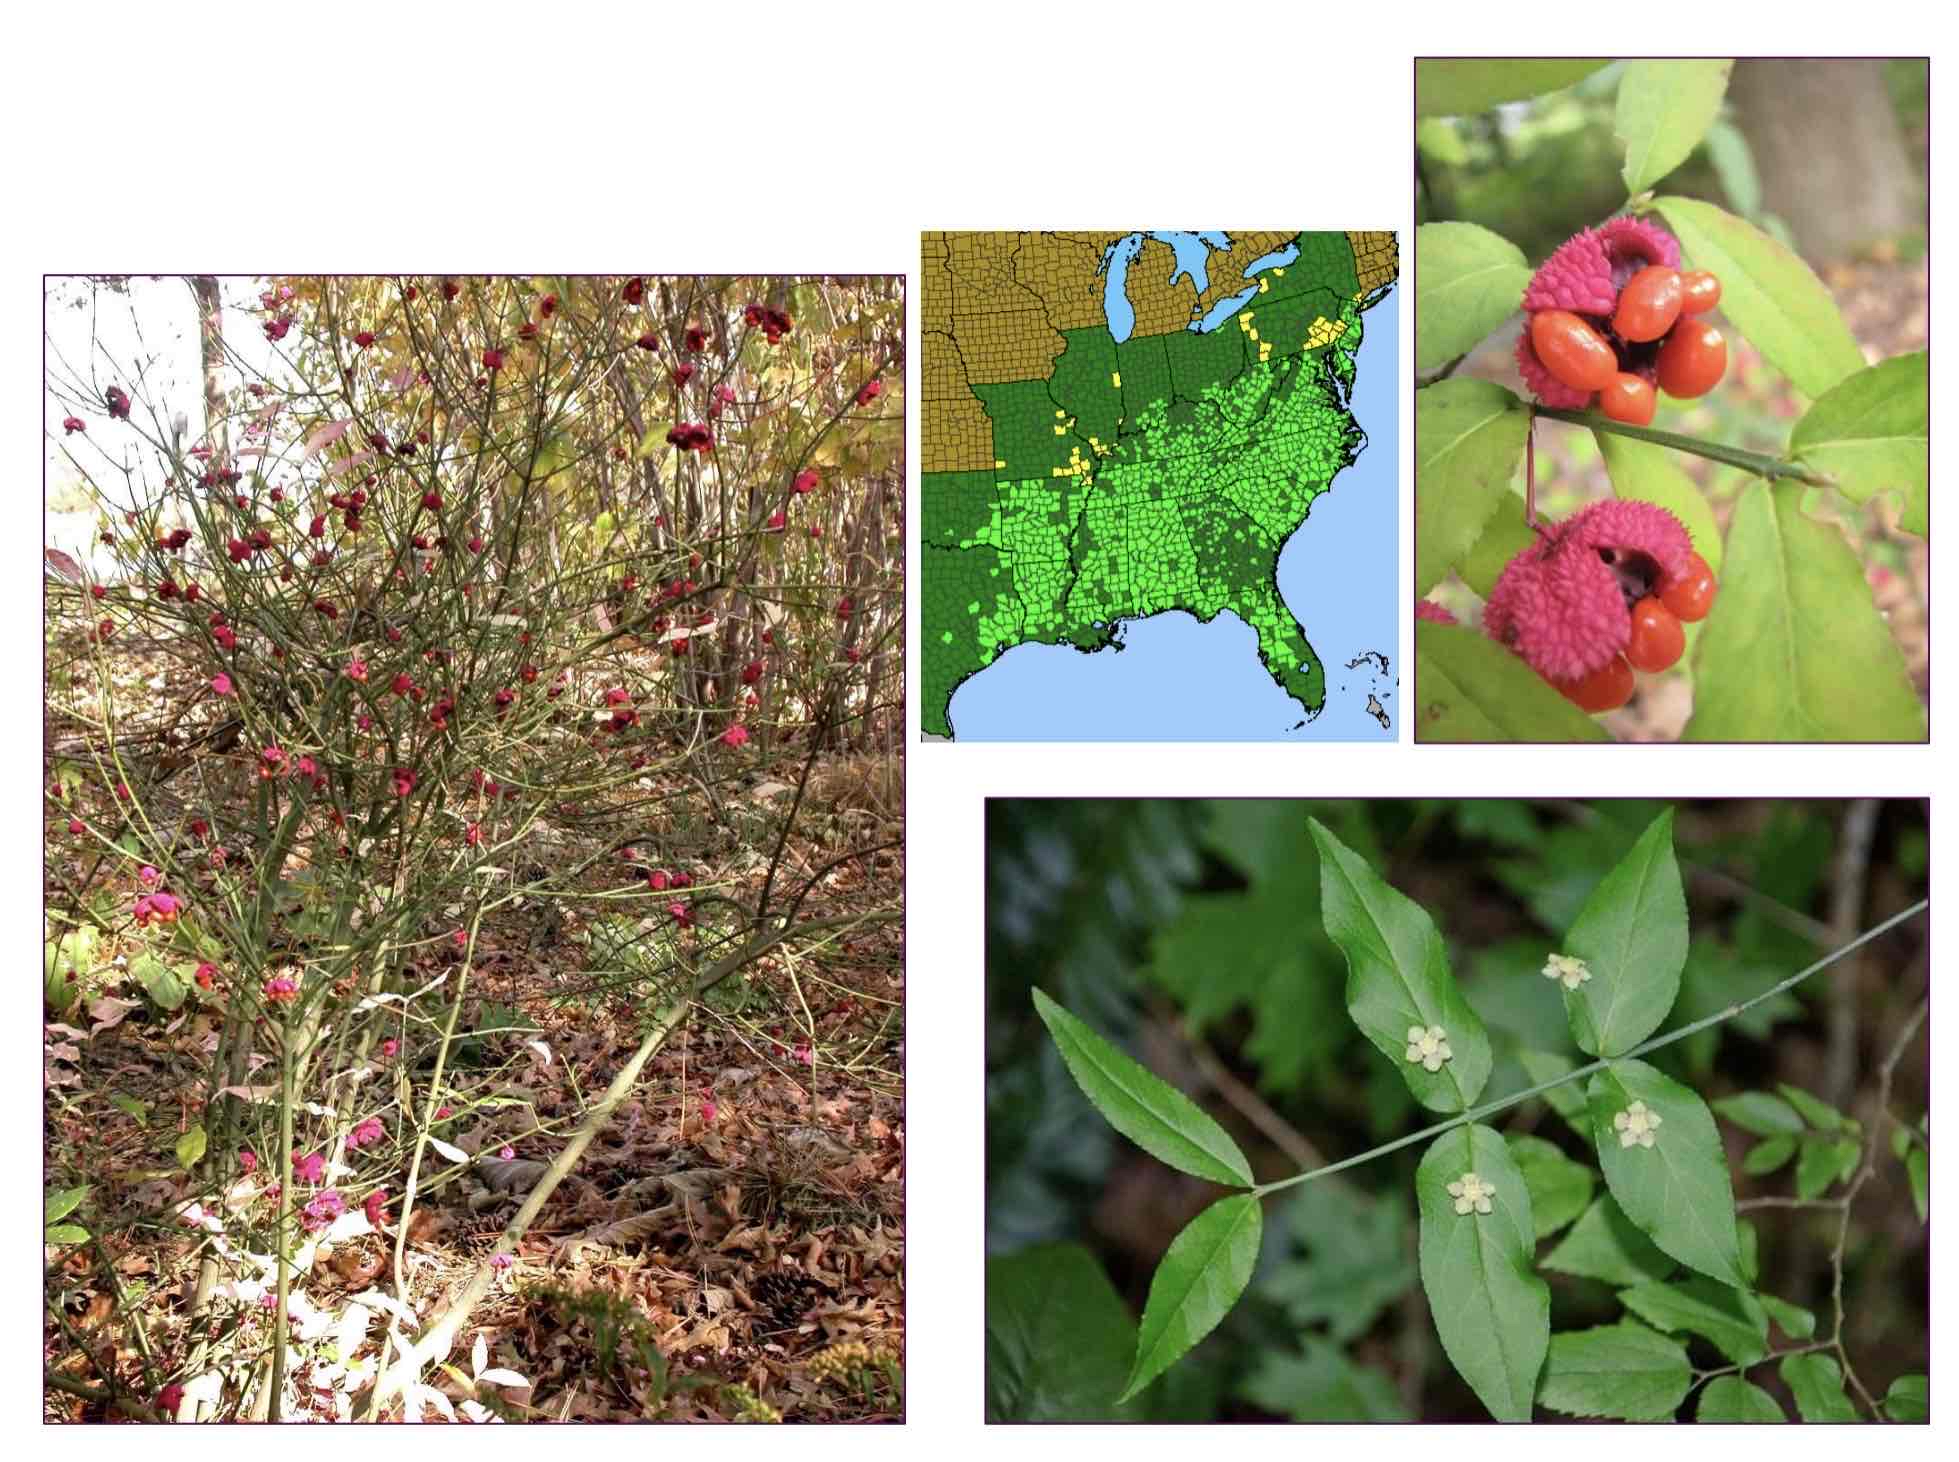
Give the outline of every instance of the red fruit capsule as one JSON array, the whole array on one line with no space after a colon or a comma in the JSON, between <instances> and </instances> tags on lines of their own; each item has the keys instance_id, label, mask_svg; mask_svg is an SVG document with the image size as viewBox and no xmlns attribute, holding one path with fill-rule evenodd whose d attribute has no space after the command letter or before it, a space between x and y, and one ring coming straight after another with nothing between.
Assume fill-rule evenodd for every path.
<instances>
[{"instance_id":1,"label":"red fruit capsule","mask_svg":"<svg viewBox=\"0 0 1959 1462\"><path fill-rule=\"evenodd\" d=\"M1655 413L1656 395L1653 385L1638 375L1621 372L1599 394L1598 408L1609 418L1629 424L1642 426L1650 424Z\"/></svg>"},{"instance_id":2,"label":"red fruit capsule","mask_svg":"<svg viewBox=\"0 0 1959 1462\"><path fill-rule=\"evenodd\" d=\"M1717 277L1709 271L1689 271L1680 276L1682 296L1682 313L1689 315L1700 314L1717 307L1721 296L1721 286Z\"/></svg>"},{"instance_id":3,"label":"red fruit capsule","mask_svg":"<svg viewBox=\"0 0 1959 1462\"><path fill-rule=\"evenodd\" d=\"M1615 656L1606 666L1577 682L1568 684L1553 683L1556 689L1589 714L1598 714L1620 708L1630 699L1635 685L1632 669L1623 656Z\"/></svg>"},{"instance_id":4,"label":"red fruit capsule","mask_svg":"<svg viewBox=\"0 0 1959 1462\"><path fill-rule=\"evenodd\" d=\"M1642 269L1632 277L1620 294L1613 321L1614 331L1629 342L1645 342L1659 339L1672 328L1682 311L1683 295L1681 276L1676 271L1657 264Z\"/></svg>"},{"instance_id":5,"label":"red fruit capsule","mask_svg":"<svg viewBox=\"0 0 1959 1462\"><path fill-rule=\"evenodd\" d=\"M1554 378L1573 389L1590 392L1603 389L1619 371L1616 355L1603 337L1580 316L1565 310L1546 310L1535 313L1530 321L1531 342L1540 360Z\"/></svg>"},{"instance_id":6,"label":"red fruit capsule","mask_svg":"<svg viewBox=\"0 0 1959 1462\"><path fill-rule=\"evenodd\" d=\"M1725 373L1727 349L1722 333L1712 325L1692 320L1679 324L1663 342L1657 362L1658 382L1661 390L1678 399L1698 398L1717 384Z\"/></svg>"},{"instance_id":7,"label":"red fruit capsule","mask_svg":"<svg viewBox=\"0 0 1959 1462\"><path fill-rule=\"evenodd\" d=\"M1687 571L1664 586L1659 597L1661 602L1679 621L1696 622L1706 617L1719 586L1707 562L1697 553L1690 555Z\"/></svg>"},{"instance_id":8,"label":"red fruit capsule","mask_svg":"<svg viewBox=\"0 0 1959 1462\"><path fill-rule=\"evenodd\" d=\"M1632 611L1631 633L1624 656L1633 668L1650 673L1666 670L1678 661L1684 649L1684 632L1678 619L1659 599L1649 596L1638 601Z\"/></svg>"}]
</instances>

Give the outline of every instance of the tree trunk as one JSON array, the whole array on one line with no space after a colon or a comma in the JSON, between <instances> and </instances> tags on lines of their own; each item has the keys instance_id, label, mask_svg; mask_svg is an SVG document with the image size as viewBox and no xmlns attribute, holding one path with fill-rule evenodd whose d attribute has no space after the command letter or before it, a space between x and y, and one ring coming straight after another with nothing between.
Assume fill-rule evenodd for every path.
<instances>
[{"instance_id":1,"label":"tree trunk","mask_svg":"<svg viewBox=\"0 0 1959 1462\"><path fill-rule=\"evenodd\" d=\"M1801 254L1817 266L1850 258L1877 241L1926 228L1925 182L1913 169L1885 82L1882 59L1840 60L1743 60L1736 63L1729 89L1740 127L1750 143L1762 183L1764 208L1787 223Z\"/></svg>"}]
</instances>

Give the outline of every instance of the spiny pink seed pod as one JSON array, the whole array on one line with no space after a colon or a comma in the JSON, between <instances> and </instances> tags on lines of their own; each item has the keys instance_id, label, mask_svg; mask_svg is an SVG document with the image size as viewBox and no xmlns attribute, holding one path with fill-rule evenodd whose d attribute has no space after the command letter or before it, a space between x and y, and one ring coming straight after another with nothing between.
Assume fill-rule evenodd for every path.
<instances>
[{"instance_id":1,"label":"spiny pink seed pod","mask_svg":"<svg viewBox=\"0 0 1959 1462\"><path fill-rule=\"evenodd\" d=\"M1560 245L1534 274L1521 299L1527 321L1516 348L1518 371L1536 399L1548 407L1580 410L1592 403L1592 395L1557 381L1542 364L1531 341L1527 318L1543 310L1565 310L1587 317L1608 338L1620 291L1638 270L1655 264L1678 269L1681 256L1678 241L1665 230L1643 219L1619 215L1592 229L1582 230ZM1654 382L1656 349L1627 348L1625 342L1616 342L1621 369Z\"/></svg>"},{"instance_id":2,"label":"spiny pink seed pod","mask_svg":"<svg viewBox=\"0 0 1959 1462\"><path fill-rule=\"evenodd\" d=\"M1453 626L1459 623L1455 616L1445 607L1427 599L1418 599L1415 605L1415 618L1419 621Z\"/></svg>"},{"instance_id":3,"label":"spiny pink seed pod","mask_svg":"<svg viewBox=\"0 0 1959 1462\"><path fill-rule=\"evenodd\" d=\"M1484 631L1517 653L1550 682L1569 685L1602 668L1627 647L1631 629L1630 607L1642 598L1661 593L1674 579L1686 574L1693 549L1686 528L1669 511L1648 503L1610 499L1584 509L1510 560L1493 587L1484 609Z\"/></svg>"}]
</instances>

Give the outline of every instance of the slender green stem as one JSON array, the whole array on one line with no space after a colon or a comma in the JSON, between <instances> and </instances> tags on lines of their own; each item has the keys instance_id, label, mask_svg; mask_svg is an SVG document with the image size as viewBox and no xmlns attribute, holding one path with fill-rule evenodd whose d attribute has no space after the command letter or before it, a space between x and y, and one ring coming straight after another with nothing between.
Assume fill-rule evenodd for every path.
<instances>
[{"instance_id":1,"label":"slender green stem","mask_svg":"<svg viewBox=\"0 0 1959 1462\"><path fill-rule=\"evenodd\" d=\"M1252 1188L1255 1196L1264 1196L1353 1167L1502 1111L1559 1086L1585 1078L1619 1060L1640 1057L1673 1044L1703 1030L1735 1018L1751 1008L1776 997L1930 907L1929 900L1921 900L1814 963L1756 996L1645 1042L1618 1056L1597 1060L1554 1079L1482 1105L1362 1153L1284 1179Z\"/></svg>"},{"instance_id":2,"label":"slender green stem","mask_svg":"<svg viewBox=\"0 0 1959 1462\"><path fill-rule=\"evenodd\" d=\"M1534 414L1588 427L1595 431L1627 436L1730 465L1767 479L1788 478L1815 486L1835 486L1835 477L1769 455L1672 432L1618 422L1594 412L1540 406L1533 407Z\"/></svg>"}]
</instances>

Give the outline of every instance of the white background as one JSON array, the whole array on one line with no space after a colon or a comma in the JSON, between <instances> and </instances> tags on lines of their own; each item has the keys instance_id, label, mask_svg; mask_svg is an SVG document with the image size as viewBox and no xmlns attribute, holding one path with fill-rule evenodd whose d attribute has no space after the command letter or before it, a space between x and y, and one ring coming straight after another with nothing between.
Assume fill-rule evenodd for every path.
<instances>
[{"instance_id":1,"label":"white background","mask_svg":"<svg viewBox=\"0 0 1959 1462\"><path fill-rule=\"evenodd\" d=\"M1562 4L1552 21L1507 4L1077 6L1051 3L455 7L434 23L408 4L317 7L39 7L9 19L7 309L15 478L3 493L10 558L0 681L9 697L0 870L15 994L7 1001L14 1203L8 1205L0 1417L24 1427L38 1415L38 856L38 523L39 279L43 272L917 271L922 228L1392 227L1402 232L1401 363L1412 361L1411 54L1933 54L1935 159L1951 158L1942 26L1906 21L1920 6ZM917 1446L1057 1457L1106 1442L1126 1455L1180 1457L1217 1442L1186 1430L982 1429L982 795L1923 795L1944 790L1930 748L1420 748L1409 746L918 746L912 677L909 789L909 1412L913 1434L826 1432L798 1443L890 1456ZM1545 1428L1461 1441L1421 1429L1229 1432L1242 1449L1372 1449L1407 1454L1733 1449L1735 1435ZM1790 1430L1772 1444L1795 1454L1840 1451L1848 1437ZM1410 439L1403 411L1402 603L1408 603ZM1934 812L1934 877L1942 887L1950 818L1941 799ZM791 1439L752 1433L696 1445L781 1451ZM43 1439L86 1454L111 1445L99 1428ZM1948 1415L1950 1356L1938 1346L1935 1414ZM617 1435L620 1446L673 1445L671 1433ZM1885 1436L1886 1448L1923 1449L1922 1430ZM392 1451L408 1440L391 1432L359 1443ZM1951 253L1936 216L1934 273ZM143 1446L190 1445L152 1428ZM523 1446L512 1430L476 1446Z\"/></svg>"}]
</instances>

